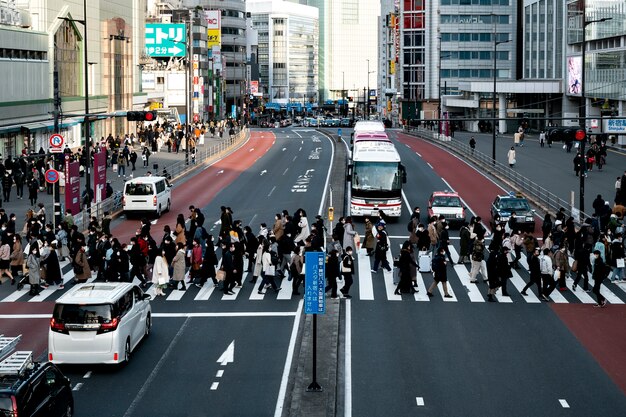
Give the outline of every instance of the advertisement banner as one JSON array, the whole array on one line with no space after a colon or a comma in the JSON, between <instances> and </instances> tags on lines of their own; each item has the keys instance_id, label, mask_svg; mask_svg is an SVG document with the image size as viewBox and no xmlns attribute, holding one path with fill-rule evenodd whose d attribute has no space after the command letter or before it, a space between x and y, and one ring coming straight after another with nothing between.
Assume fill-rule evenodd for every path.
<instances>
[{"instance_id":1,"label":"advertisement banner","mask_svg":"<svg viewBox=\"0 0 626 417\"><path fill-rule=\"evenodd\" d=\"M147 23L145 29L145 42L147 55L151 57L181 57L185 56L186 29L185 24L165 24Z\"/></svg>"},{"instance_id":2,"label":"advertisement banner","mask_svg":"<svg viewBox=\"0 0 626 417\"><path fill-rule=\"evenodd\" d=\"M221 44L221 30L219 29L207 29L207 46L208 48L212 48L214 46L220 46Z\"/></svg>"},{"instance_id":3,"label":"advertisement banner","mask_svg":"<svg viewBox=\"0 0 626 417\"><path fill-rule=\"evenodd\" d=\"M221 11L219 10L205 10L204 13L207 26L208 29L220 29L221 27Z\"/></svg>"},{"instance_id":4,"label":"advertisement banner","mask_svg":"<svg viewBox=\"0 0 626 417\"><path fill-rule=\"evenodd\" d=\"M259 91L259 82L257 81L251 81L250 84L250 94L256 95Z\"/></svg>"},{"instance_id":5,"label":"advertisement banner","mask_svg":"<svg viewBox=\"0 0 626 417\"><path fill-rule=\"evenodd\" d=\"M94 188L94 197L96 203L103 201L106 197L106 152L102 151L94 154L94 176L93 180Z\"/></svg>"},{"instance_id":6,"label":"advertisement banner","mask_svg":"<svg viewBox=\"0 0 626 417\"><path fill-rule=\"evenodd\" d=\"M582 76L582 56L571 56L567 58L567 94L570 95L580 96L582 91L582 86L581 82Z\"/></svg>"},{"instance_id":7,"label":"advertisement banner","mask_svg":"<svg viewBox=\"0 0 626 417\"><path fill-rule=\"evenodd\" d=\"M69 156L67 156L65 162L65 209L70 210L73 215L77 214L80 210L81 206L80 195L80 176L79 169L80 165L79 161L69 162Z\"/></svg>"}]
</instances>

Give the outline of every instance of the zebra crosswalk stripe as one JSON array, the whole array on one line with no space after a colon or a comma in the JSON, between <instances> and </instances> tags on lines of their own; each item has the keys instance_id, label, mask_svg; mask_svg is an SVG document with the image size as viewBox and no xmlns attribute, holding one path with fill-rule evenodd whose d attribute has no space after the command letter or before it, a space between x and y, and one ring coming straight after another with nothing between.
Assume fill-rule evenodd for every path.
<instances>
[{"instance_id":1,"label":"zebra crosswalk stripe","mask_svg":"<svg viewBox=\"0 0 626 417\"><path fill-rule=\"evenodd\" d=\"M450 245L449 248L451 256L454 262L454 269L458 276L461 282L465 287L467 291L468 296L472 302L486 302L482 295L478 287L475 283L470 283L470 277L469 272L464 265L457 264L459 256L454 246Z\"/></svg>"},{"instance_id":2,"label":"zebra crosswalk stripe","mask_svg":"<svg viewBox=\"0 0 626 417\"><path fill-rule=\"evenodd\" d=\"M370 261L369 257L366 252L366 248L362 248L357 251L358 278L359 296L360 300L374 300L374 295Z\"/></svg>"}]
</instances>

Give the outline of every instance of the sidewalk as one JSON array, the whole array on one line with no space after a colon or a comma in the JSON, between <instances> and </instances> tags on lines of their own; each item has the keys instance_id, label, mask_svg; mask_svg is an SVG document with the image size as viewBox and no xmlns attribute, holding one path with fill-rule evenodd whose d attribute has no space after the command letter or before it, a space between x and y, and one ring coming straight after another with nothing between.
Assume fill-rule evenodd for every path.
<instances>
[{"instance_id":1,"label":"sidewalk","mask_svg":"<svg viewBox=\"0 0 626 417\"><path fill-rule=\"evenodd\" d=\"M177 163L185 160L185 151L168 153L165 145L160 152L153 152L150 157L148 167L143 167L143 162L141 158L141 146L135 145L135 150L138 155L138 159L136 163L136 170L131 172L132 164L126 168L126 178L118 176L117 172L113 171L112 167L107 167L107 181L110 181L112 187L115 192L122 192L125 181L133 177L144 176L150 170L154 175L162 173L164 168L171 172L168 168ZM2 202L2 206L8 215L15 213L17 217L16 226L17 233L21 233L24 223L24 219L27 209L32 208L36 211L36 207L30 206L30 202L28 198L28 191L25 186L24 199L17 199L15 187L13 187L11 193L10 202ZM47 188L43 192L39 191L37 203L42 203L45 205L47 222L52 222L54 214L53 199L52 194L47 194ZM216 144L229 139L227 133L222 140L218 135L212 139L210 133L205 136L204 145L197 145L197 152L202 153L207 149ZM84 189L85 183L85 176L80 177L80 186L81 194ZM65 196L61 194L60 199L63 214L65 210ZM154 164L158 164L158 171L153 169ZM91 184L93 189L93 171L92 173Z\"/></svg>"}]
</instances>

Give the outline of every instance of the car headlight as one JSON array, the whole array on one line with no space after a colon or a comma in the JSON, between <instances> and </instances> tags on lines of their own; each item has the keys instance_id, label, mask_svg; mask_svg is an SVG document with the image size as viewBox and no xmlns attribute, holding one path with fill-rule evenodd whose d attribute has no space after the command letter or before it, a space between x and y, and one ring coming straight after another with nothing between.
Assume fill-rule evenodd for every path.
<instances>
[{"instance_id":1,"label":"car headlight","mask_svg":"<svg viewBox=\"0 0 626 417\"><path fill-rule=\"evenodd\" d=\"M532 222L534 220L532 216L527 216L526 218L525 216L525 221L528 222Z\"/></svg>"}]
</instances>

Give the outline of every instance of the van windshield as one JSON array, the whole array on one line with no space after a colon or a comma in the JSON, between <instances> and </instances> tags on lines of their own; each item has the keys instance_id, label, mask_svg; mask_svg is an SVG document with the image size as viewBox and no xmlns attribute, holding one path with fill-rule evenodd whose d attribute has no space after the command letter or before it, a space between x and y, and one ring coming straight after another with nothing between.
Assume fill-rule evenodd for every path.
<instances>
[{"instance_id":1,"label":"van windshield","mask_svg":"<svg viewBox=\"0 0 626 417\"><path fill-rule=\"evenodd\" d=\"M114 315L110 304L83 305L67 304L58 304L54 307L53 317L57 322L67 324L98 324L109 323Z\"/></svg>"},{"instance_id":2,"label":"van windshield","mask_svg":"<svg viewBox=\"0 0 626 417\"><path fill-rule=\"evenodd\" d=\"M126 185L126 195L137 196L147 196L153 194L153 185L151 184L134 183L130 183Z\"/></svg>"}]
</instances>

